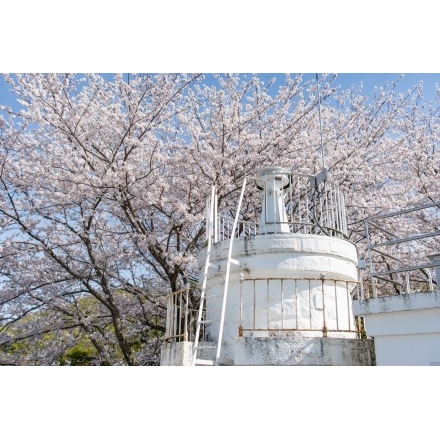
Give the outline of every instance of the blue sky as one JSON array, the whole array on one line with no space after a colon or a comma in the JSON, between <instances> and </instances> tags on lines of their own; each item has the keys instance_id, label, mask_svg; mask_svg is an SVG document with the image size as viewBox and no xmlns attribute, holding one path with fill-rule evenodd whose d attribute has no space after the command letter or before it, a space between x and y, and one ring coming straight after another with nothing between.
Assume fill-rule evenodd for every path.
<instances>
[{"instance_id":1,"label":"blue sky","mask_svg":"<svg viewBox=\"0 0 440 440\"><path fill-rule=\"evenodd\" d=\"M346 89L353 86L357 87L362 82L364 87L363 91L365 95L371 94L376 86L380 87L399 79L401 73L339 73L334 84L341 86L341 88ZM440 73L410 73L405 75L399 81L397 90L403 92L414 87L418 82L423 81L424 89L424 98L425 102L435 101L436 92L436 84L440 84ZM9 86L4 82L2 77L0 77L0 104L10 106L16 109L16 97L9 92ZM268 82L272 77L280 75L281 79L285 74L267 73L260 74L264 82ZM306 79L315 79L315 73L309 73L304 75ZM104 75L111 77L110 73Z\"/></svg>"}]
</instances>

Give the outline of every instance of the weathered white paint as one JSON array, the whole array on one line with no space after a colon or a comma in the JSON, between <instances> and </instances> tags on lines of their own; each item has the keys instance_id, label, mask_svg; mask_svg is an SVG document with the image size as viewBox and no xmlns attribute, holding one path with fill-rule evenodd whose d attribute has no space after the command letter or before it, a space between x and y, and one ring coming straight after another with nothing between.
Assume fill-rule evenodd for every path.
<instances>
[{"instance_id":1,"label":"weathered white paint","mask_svg":"<svg viewBox=\"0 0 440 440\"><path fill-rule=\"evenodd\" d=\"M178 342L174 341L172 342L163 342L161 349L160 366L192 366L192 355L195 343L187 341L180 341ZM216 349L210 344L204 341L200 341L198 345L198 358L214 361L215 359Z\"/></svg>"},{"instance_id":2,"label":"weathered white paint","mask_svg":"<svg viewBox=\"0 0 440 440\"><path fill-rule=\"evenodd\" d=\"M227 352L223 365L248 366L256 365L303 366L366 366L375 364L374 342L370 339L348 339L338 338L304 337L301 332L290 333L284 334L276 334L255 337L251 336L236 338L233 346L226 344L224 348ZM173 342L162 344L160 366L191 366L193 342ZM205 342L201 342L199 348L200 352L198 358L210 360L215 360L215 348L204 349Z\"/></svg>"},{"instance_id":3,"label":"weathered white paint","mask_svg":"<svg viewBox=\"0 0 440 440\"><path fill-rule=\"evenodd\" d=\"M374 337L376 354L376 364L393 366L400 365L414 366L419 365L440 365L440 292L433 292L375 298L362 301L358 300L353 302L353 311L356 316L363 316L367 336Z\"/></svg>"},{"instance_id":4,"label":"weathered white paint","mask_svg":"<svg viewBox=\"0 0 440 440\"><path fill-rule=\"evenodd\" d=\"M168 343L166 342L162 344L161 351L160 366L191 366L192 358L193 342L174 342Z\"/></svg>"},{"instance_id":5,"label":"weathered white paint","mask_svg":"<svg viewBox=\"0 0 440 440\"><path fill-rule=\"evenodd\" d=\"M310 337L325 336L329 338L354 338L356 334L348 332L355 329L351 298L348 292L357 280L357 251L352 243L338 238L306 234L268 234L235 238L232 258L239 261L240 266L233 265L231 269L223 337L224 346L221 362L227 364L234 363L234 343L239 334L239 326L266 329L303 329L300 335ZM206 296L207 319L214 321L207 332L213 340L217 340L222 303L229 241L223 241L214 245L211 251L211 268L207 283ZM202 269L205 255L201 254L199 261ZM329 280L340 280L338 285Z\"/></svg>"},{"instance_id":6,"label":"weathered white paint","mask_svg":"<svg viewBox=\"0 0 440 440\"><path fill-rule=\"evenodd\" d=\"M280 277L291 278L296 277L319 278L323 273L327 279L338 279L350 281L357 281L357 252L355 246L347 240L326 236L295 233L297 234L269 234L235 238L232 256L240 262L240 267L234 265L231 271L231 277L240 278L240 273L245 274L246 279L251 278ZM229 240L224 240L213 245L211 252L211 263L214 267L210 271L211 285L222 281L222 275L225 271ZM199 265L202 270L205 260L205 253L201 252L199 256Z\"/></svg>"},{"instance_id":7,"label":"weathered white paint","mask_svg":"<svg viewBox=\"0 0 440 440\"><path fill-rule=\"evenodd\" d=\"M354 339L311 337L304 337L300 332L283 335L277 335L262 337L243 337L235 339L234 356L234 365L276 365L285 366L289 365L308 366L369 366L375 364L374 353L374 342L370 339Z\"/></svg>"}]
</instances>

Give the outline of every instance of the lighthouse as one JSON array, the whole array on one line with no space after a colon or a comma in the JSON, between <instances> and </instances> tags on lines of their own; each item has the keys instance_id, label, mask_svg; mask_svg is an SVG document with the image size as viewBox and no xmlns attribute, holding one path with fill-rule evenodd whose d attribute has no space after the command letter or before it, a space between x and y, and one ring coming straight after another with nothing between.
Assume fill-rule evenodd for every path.
<instances>
[{"instance_id":1,"label":"lighthouse","mask_svg":"<svg viewBox=\"0 0 440 440\"><path fill-rule=\"evenodd\" d=\"M176 309L176 298L169 304L167 326L168 343L163 344L161 365L374 365L374 348L371 340L360 338L360 330L352 312L352 299L360 288L358 274L358 258L356 246L348 240L344 198L338 186L329 181L325 170L315 176L300 174L281 167L269 167L244 181L234 217L218 209L215 187L207 204L207 246L199 255L201 300L197 320L188 318L189 314L194 315L184 301ZM177 341L174 337L177 314L186 316L186 340ZM259 207L252 221L248 213L242 212L242 200L254 197ZM198 323L192 331L189 322Z\"/></svg>"},{"instance_id":2,"label":"lighthouse","mask_svg":"<svg viewBox=\"0 0 440 440\"><path fill-rule=\"evenodd\" d=\"M287 170L277 167L274 168L268 168L264 169L258 173L257 186L262 193L261 214L259 232L260 234L275 233L290 233L284 199L285 195L285 191L289 186L289 179Z\"/></svg>"}]
</instances>

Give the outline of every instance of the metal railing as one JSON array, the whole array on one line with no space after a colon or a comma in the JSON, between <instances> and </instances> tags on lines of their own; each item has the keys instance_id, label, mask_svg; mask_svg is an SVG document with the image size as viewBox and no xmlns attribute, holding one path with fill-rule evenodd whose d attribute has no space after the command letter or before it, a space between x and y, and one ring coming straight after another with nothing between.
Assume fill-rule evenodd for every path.
<instances>
[{"instance_id":1,"label":"metal railing","mask_svg":"<svg viewBox=\"0 0 440 440\"><path fill-rule=\"evenodd\" d=\"M332 332L356 333L359 337L360 331L358 324L353 317L351 305L353 297L357 298L361 295L362 285L358 282L332 279L314 278L264 278L264 279L241 280L240 295L240 319L239 336L249 333L255 334L259 332L294 332L303 331L321 333L325 336Z\"/></svg>"},{"instance_id":2,"label":"metal railing","mask_svg":"<svg viewBox=\"0 0 440 440\"><path fill-rule=\"evenodd\" d=\"M414 292L426 292L438 290L440 273L440 233L440 203L434 203L367 218L365 222L365 230L367 242L367 258L366 265L369 272L370 288L365 290L365 298L392 295L408 294Z\"/></svg>"},{"instance_id":3,"label":"metal railing","mask_svg":"<svg viewBox=\"0 0 440 440\"><path fill-rule=\"evenodd\" d=\"M316 234L321 234L346 238L347 236L347 227L344 195L338 185L326 179L319 179L319 175L315 176L300 174L291 174L290 183L287 196L286 207L291 232L296 232Z\"/></svg>"},{"instance_id":4,"label":"metal railing","mask_svg":"<svg viewBox=\"0 0 440 440\"><path fill-rule=\"evenodd\" d=\"M338 185L327 179L326 170L316 176L304 174L287 172L282 173L283 178L288 183L282 188L284 209L287 217L284 222L272 222L266 218L264 224L283 224L290 233L296 233L326 235L343 238L347 238L347 225L344 195ZM256 235L265 233L260 224L260 215L263 208L263 196L257 194L255 188L262 186L261 178L250 178L244 200L252 200L252 213L246 212L247 219L241 214L238 222L238 226L235 233L235 237ZM207 222L212 221L213 227L212 243L214 243L231 238L232 227L234 220L233 215L224 210L223 212L218 212L217 200L212 207L207 203ZM228 205L228 201L223 198L222 204ZM266 207L265 214L270 207Z\"/></svg>"},{"instance_id":5,"label":"metal railing","mask_svg":"<svg viewBox=\"0 0 440 440\"><path fill-rule=\"evenodd\" d=\"M173 341L177 342L186 341L193 341L195 336L198 311L197 305L191 305L189 294L190 288L185 288L183 289L172 293L167 296L167 311L165 341L169 342Z\"/></svg>"},{"instance_id":6,"label":"metal railing","mask_svg":"<svg viewBox=\"0 0 440 440\"><path fill-rule=\"evenodd\" d=\"M250 333L256 335L262 332L296 332L301 331L316 332L317 336L322 334L326 336L333 332L355 333L358 338L362 337L362 325L358 318L352 316L351 300L362 296L363 285L358 282L332 279L298 278L264 278L264 279L241 280L239 306L236 311L238 321L237 336L244 336ZM190 305L188 290L183 290L168 295L166 332L165 341L169 342L194 341L195 335L198 309ZM213 337L213 332L208 330L210 325L219 326L219 317L211 317L209 322L205 322L201 330L200 340L204 341ZM207 312L203 311L204 317ZM274 304L276 309L274 313Z\"/></svg>"}]
</instances>

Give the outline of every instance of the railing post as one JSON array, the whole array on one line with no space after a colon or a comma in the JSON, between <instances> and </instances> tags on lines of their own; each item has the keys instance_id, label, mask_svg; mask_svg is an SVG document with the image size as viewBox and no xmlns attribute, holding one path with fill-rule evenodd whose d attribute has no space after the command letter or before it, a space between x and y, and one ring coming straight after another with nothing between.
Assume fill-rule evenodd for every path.
<instances>
[{"instance_id":1,"label":"railing post","mask_svg":"<svg viewBox=\"0 0 440 440\"><path fill-rule=\"evenodd\" d=\"M427 269L428 275L429 289L430 291L434 291L433 285L432 274L431 270Z\"/></svg>"},{"instance_id":2,"label":"railing post","mask_svg":"<svg viewBox=\"0 0 440 440\"><path fill-rule=\"evenodd\" d=\"M409 272L407 272L405 273L406 285L406 293L409 294L411 293L410 280L409 276Z\"/></svg>"},{"instance_id":3,"label":"railing post","mask_svg":"<svg viewBox=\"0 0 440 440\"><path fill-rule=\"evenodd\" d=\"M241 337L243 336L243 299L242 295L243 287L243 276L241 273L240 278L240 307L239 314L240 312L239 321L240 323L238 331L238 336Z\"/></svg>"},{"instance_id":4,"label":"railing post","mask_svg":"<svg viewBox=\"0 0 440 440\"><path fill-rule=\"evenodd\" d=\"M184 341L188 341L188 315L189 311L188 304L188 295L189 289L186 289L186 299L185 303L184 320Z\"/></svg>"},{"instance_id":5,"label":"railing post","mask_svg":"<svg viewBox=\"0 0 440 440\"><path fill-rule=\"evenodd\" d=\"M370 277L373 296L373 298L377 298L377 295L375 287L375 282L373 274L374 270L373 266L371 248L371 244L369 234L368 224L368 220L366 220L365 223L365 231L367 243L367 250L369 262L370 272Z\"/></svg>"}]
</instances>

